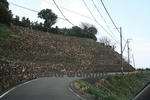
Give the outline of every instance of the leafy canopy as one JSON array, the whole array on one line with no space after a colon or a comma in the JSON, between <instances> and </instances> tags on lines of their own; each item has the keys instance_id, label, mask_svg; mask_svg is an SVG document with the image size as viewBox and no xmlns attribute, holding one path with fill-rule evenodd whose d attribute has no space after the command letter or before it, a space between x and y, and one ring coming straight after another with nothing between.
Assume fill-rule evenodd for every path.
<instances>
[{"instance_id":1,"label":"leafy canopy","mask_svg":"<svg viewBox=\"0 0 150 100\"><path fill-rule=\"evenodd\" d=\"M55 24L57 19L57 15L54 13L53 13L51 9L45 9L41 10L38 14L38 17L44 19L44 26L47 30L48 31L52 26L53 25Z\"/></svg>"},{"instance_id":2,"label":"leafy canopy","mask_svg":"<svg viewBox=\"0 0 150 100\"><path fill-rule=\"evenodd\" d=\"M12 17L11 12L10 10L9 12L8 5L9 5L7 1L8 0L0 0L0 23L1 23L5 24L10 25Z\"/></svg>"}]
</instances>

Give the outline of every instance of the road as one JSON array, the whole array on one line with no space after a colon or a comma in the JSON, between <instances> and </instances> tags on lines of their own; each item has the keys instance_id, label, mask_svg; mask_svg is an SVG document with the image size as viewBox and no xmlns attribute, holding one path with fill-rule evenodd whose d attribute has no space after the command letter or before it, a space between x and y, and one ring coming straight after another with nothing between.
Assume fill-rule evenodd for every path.
<instances>
[{"instance_id":1,"label":"road","mask_svg":"<svg viewBox=\"0 0 150 100\"><path fill-rule=\"evenodd\" d=\"M6 93L2 95L1 94L0 100L85 100L85 99L77 94L78 93L73 92L71 88L70 87L70 82L71 82L77 79L78 78L71 78L67 77L59 78L45 77L47 78L41 78L27 82L16 87Z\"/></svg>"}]
</instances>

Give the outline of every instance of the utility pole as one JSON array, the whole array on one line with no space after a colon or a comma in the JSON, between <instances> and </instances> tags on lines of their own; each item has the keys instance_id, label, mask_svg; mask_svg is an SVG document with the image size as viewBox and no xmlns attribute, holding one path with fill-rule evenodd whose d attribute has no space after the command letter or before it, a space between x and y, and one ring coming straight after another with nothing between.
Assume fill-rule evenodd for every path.
<instances>
[{"instance_id":1,"label":"utility pole","mask_svg":"<svg viewBox=\"0 0 150 100\"><path fill-rule=\"evenodd\" d=\"M123 74L124 70L123 65L123 50L122 39L123 41L122 34L122 27L118 28L115 29L119 29L120 35L120 53L121 51L120 58L120 66L122 74ZM125 50L126 45L126 43L124 48Z\"/></svg>"},{"instance_id":2,"label":"utility pole","mask_svg":"<svg viewBox=\"0 0 150 100\"><path fill-rule=\"evenodd\" d=\"M128 38L127 43L128 55L128 64L130 64L130 51L129 42L130 42Z\"/></svg>"},{"instance_id":3,"label":"utility pole","mask_svg":"<svg viewBox=\"0 0 150 100\"><path fill-rule=\"evenodd\" d=\"M132 53L133 65L135 69L135 64L134 55Z\"/></svg>"},{"instance_id":4,"label":"utility pole","mask_svg":"<svg viewBox=\"0 0 150 100\"><path fill-rule=\"evenodd\" d=\"M121 50L120 61L121 61L120 65L122 73L124 72L123 65L123 56L122 43L122 27L120 27L120 52Z\"/></svg>"}]
</instances>

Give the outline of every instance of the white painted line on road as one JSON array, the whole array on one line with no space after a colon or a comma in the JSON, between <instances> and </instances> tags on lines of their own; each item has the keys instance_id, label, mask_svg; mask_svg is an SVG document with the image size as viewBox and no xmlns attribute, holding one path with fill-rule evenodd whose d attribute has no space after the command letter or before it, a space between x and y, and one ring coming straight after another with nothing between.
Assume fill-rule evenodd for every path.
<instances>
[{"instance_id":1,"label":"white painted line on road","mask_svg":"<svg viewBox=\"0 0 150 100\"><path fill-rule=\"evenodd\" d=\"M15 89L15 87L11 89L4 93L0 96L0 99L6 95L10 92Z\"/></svg>"},{"instance_id":2,"label":"white painted line on road","mask_svg":"<svg viewBox=\"0 0 150 100\"><path fill-rule=\"evenodd\" d=\"M37 80L39 79L33 79L35 80L28 81L19 85L17 85L17 86L12 88L6 92L1 95L0 98L1 99L6 95L15 89L19 87L29 83L33 81Z\"/></svg>"},{"instance_id":3,"label":"white painted line on road","mask_svg":"<svg viewBox=\"0 0 150 100\"><path fill-rule=\"evenodd\" d=\"M85 99L76 93L70 88L69 89L72 93L78 97L83 100L87 100Z\"/></svg>"}]
</instances>

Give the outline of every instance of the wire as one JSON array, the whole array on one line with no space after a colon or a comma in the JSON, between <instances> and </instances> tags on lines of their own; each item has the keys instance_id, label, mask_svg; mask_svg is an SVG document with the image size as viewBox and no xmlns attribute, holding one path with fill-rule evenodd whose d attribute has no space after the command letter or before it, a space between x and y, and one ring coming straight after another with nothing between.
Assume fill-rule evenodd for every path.
<instances>
[{"instance_id":1,"label":"wire","mask_svg":"<svg viewBox=\"0 0 150 100\"><path fill-rule=\"evenodd\" d=\"M33 12L37 13L40 12L29 8L18 5L14 3L10 2L10 4L11 4L18 7L28 10Z\"/></svg>"},{"instance_id":2,"label":"wire","mask_svg":"<svg viewBox=\"0 0 150 100\"><path fill-rule=\"evenodd\" d=\"M39 13L39 11L35 10L25 7L19 5L11 2L8 3L10 4L20 8L27 10L32 12ZM59 17L57 18L67 21L66 19Z\"/></svg>"},{"instance_id":3,"label":"wire","mask_svg":"<svg viewBox=\"0 0 150 100\"><path fill-rule=\"evenodd\" d=\"M99 23L98 23L96 19L88 7L84 0L83 0L84 2L84 3L92 15L94 19L94 20L91 18L87 16L81 15L83 16L90 19L91 20L95 21L97 24L101 26L103 30L113 38L107 30ZM39 13L39 11L35 10L22 6L19 5L11 2L8 2L11 4L20 8L25 9L32 12ZM64 20L68 22L73 25L68 19L64 16L64 18L58 17L59 19ZM80 15L77 11L76 14ZM118 42L114 39L117 44ZM58 6L57 4L54 5L57 5L58 8L60 9ZM57 3L55 1L53 0L55 3ZM64 8L64 9L68 9L66 8ZM60 12L62 12L61 9ZM72 12L76 13L73 11L72 11ZM64 15L63 13L61 14ZM68 10L69 12L69 9ZM70 9L70 11L71 11L71 10ZM62 9L63 9L63 8L62 8Z\"/></svg>"},{"instance_id":4,"label":"wire","mask_svg":"<svg viewBox=\"0 0 150 100\"><path fill-rule=\"evenodd\" d=\"M119 33L120 33L120 31L113 20L106 7L103 1L101 0L100 0L105 10L111 21ZM126 40L124 39L123 37L124 41Z\"/></svg>"},{"instance_id":5,"label":"wire","mask_svg":"<svg viewBox=\"0 0 150 100\"><path fill-rule=\"evenodd\" d=\"M64 7L60 6L59 7L66 11L73 13L82 17L95 21L96 20L94 20L90 17L77 12ZM47 1L46 1L44 2L51 3Z\"/></svg>"},{"instance_id":6,"label":"wire","mask_svg":"<svg viewBox=\"0 0 150 100\"><path fill-rule=\"evenodd\" d=\"M116 37L107 23L100 11L94 1L95 0L91 0L94 6L101 17L105 23L107 27L113 36L111 37L115 36L113 37Z\"/></svg>"},{"instance_id":7,"label":"wire","mask_svg":"<svg viewBox=\"0 0 150 100\"><path fill-rule=\"evenodd\" d=\"M92 20L96 22L95 20L90 17L77 12L64 7L60 6L59 5L60 9L61 7L62 9L75 14L88 19ZM113 39L115 38L111 35L111 36ZM51 3L47 1L46 1L44 2ZM112 33L111 29L110 30ZM103 17L103 19L104 19L104 18ZM106 22L106 21L105 20L105 22Z\"/></svg>"},{"instance_id":8,"label":"wire","mask_svg":"<svg viewBox=\"0 0 150 100\"><path fill-rule=\"evenodd\" d=\"M55 1L56 0L53 0L53 1L55 5L63 16L68 22L74 26L75 26L72 22L68 20L59 7Z\"/></svg>"},{"instance_id":9,"label":"wire","mask_svg":"<svg viewBox=\"0 0 150 100\"><path fill-rule=\"evenodd\" d=\"M108 34L113 38L107 30L98 22L89 8L85 1L86 0L82 0L85 6L90 13L97 24L100 25L101 28ZM118 43L115 39L113 40L117 43Z\"/></svg>"},{"instance_id":10,"label":"wire","mask_svg":"<svg viewBox=\"0 0 150 100\"><path fill-rule=\"evenodd\" d=\"M87 16L74 11L63 7L60 7L65 10L73 13L86 18L92 20L93 20L93 19Z\"/></svg>"},{"instance_id":11,"label":"wire","mask_svg":"<svg viewBox=\"0 0 150 100\"><path fill-rule=\"evenodd\" d=\"M114 22L107 9L104 4L102 0L100 0L105 10L113 24L120 34L120 32L118 28Z\"/></svg>"}]
</instances>

